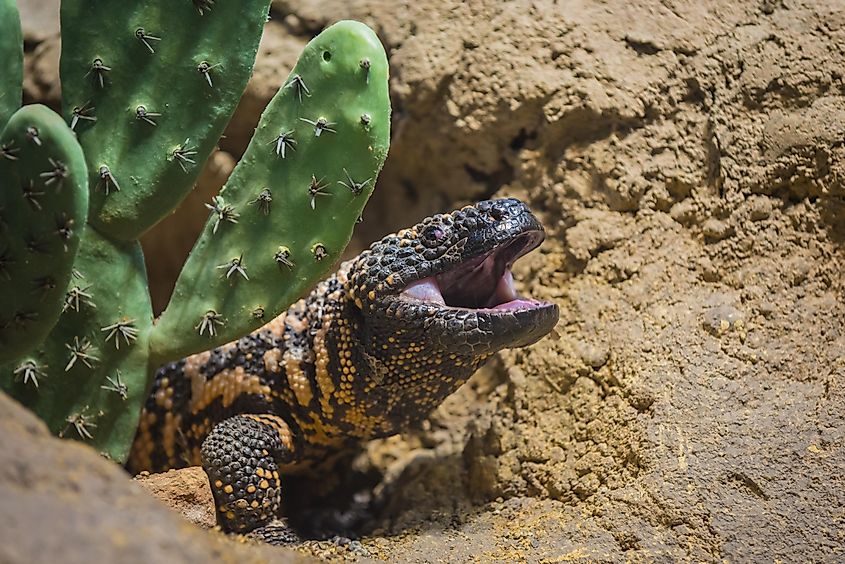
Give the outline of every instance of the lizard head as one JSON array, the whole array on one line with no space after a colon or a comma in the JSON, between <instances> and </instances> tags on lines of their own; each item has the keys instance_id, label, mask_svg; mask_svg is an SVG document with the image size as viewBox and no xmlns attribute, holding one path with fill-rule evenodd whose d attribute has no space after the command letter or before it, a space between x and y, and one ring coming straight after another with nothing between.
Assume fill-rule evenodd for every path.
<instances>
[{"instance_id":1,"label":"lizard head","mask_svg":"<svg viewBox=\"0 0 845 564\"><path fill-rule=\"evenodd\" d=\"M350 297L363 313L365 328L377 342L399 339L401 335L423 349L438 349L432 352L484 358L501 349L532 344L550 332L558 320L559 312L557 304L521 297L515 290L511 267L517 259L538 247L545 237L544 229L525 204L514 198L483 201L446 214L438 214L375 243L356 259L349 273Z\"/></svg>"}]
</instances>

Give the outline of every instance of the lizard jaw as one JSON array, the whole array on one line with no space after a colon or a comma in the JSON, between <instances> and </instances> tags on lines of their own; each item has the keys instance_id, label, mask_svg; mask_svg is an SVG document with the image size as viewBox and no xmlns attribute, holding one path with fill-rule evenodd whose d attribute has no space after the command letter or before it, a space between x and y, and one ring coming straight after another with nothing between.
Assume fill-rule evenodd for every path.
<instances>
[{"instance_id":1,"label":"lizard jaw","mask_svg":"<svg viewBox=\"0 0 845 564\"><path fill-rule=\"evenodd\" d=\"M400 293L400 298L425 302L429 305L452 309L471 310L488 313L535 309L550 306L548 302L523 298L516 292L511 266L518 258L537 248L543 239L543 231L528 231L472 260L441 273L412 282Z\"/></svg>"}]
</instances>

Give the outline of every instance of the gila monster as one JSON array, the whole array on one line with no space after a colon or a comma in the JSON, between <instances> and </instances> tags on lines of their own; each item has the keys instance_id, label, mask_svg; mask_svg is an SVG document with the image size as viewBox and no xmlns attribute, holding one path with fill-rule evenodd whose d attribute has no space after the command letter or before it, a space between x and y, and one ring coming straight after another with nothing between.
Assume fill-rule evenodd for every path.
<instances>
[{"instance_id":1,"label":"gila monster","mask_svg":"<svg viewBox=\"0 0 845 564\"><path fill-rule=\"evenodd\" d=\"M201 464L207 473L215 502L218 522L225 531L244 533L269 524L275 518L281 503L280 474L307 470L333 452L361 441L395 434L422 420L492 355L503 348L528 346L552 331L560 313L556 304L517 296L510 268L515 260L538 247L544 238L544 229L525 204L515 199L496 199L427 218L419 224L383 238L355 258L341 265L337 273L317 286L311 294L255 332L229 344L162 366L157 372L152 392L145 406L128 465L131 472L154 471Z\"/></svg>"}]
</instances>

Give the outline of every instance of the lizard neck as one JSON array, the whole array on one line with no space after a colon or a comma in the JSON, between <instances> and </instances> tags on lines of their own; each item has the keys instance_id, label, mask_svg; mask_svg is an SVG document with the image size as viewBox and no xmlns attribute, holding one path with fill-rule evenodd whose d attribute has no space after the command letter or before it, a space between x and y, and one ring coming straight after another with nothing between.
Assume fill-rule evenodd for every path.
<instances>
[{"instance_id":1,"label":"lizard neck","mask_svg":"<svg viewBox=\"0 0 845 564\"><path fill-rule=\"evenodd\" d=\"M427 343L424 326L406 323L387 312L362 313L350 296L346 277L350 264L343 264L338 274L318 286L307 299L295 305L287 314L284 342L284 357L298 361L284 363L291 412L302 432L302 439L314 446L335 446L351 439L362 440L394 434L420 421L470 377L490 355L461 355L435 349Z\"/></svg>"}]
</instances>

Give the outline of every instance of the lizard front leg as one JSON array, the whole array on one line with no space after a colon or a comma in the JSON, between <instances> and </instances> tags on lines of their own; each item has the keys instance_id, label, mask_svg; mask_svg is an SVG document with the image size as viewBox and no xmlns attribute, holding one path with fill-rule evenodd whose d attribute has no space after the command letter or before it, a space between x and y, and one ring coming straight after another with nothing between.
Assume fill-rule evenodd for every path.
<instances>
[{"instance_id":1,"label":"lizard front leg","mask_svg":"<svg viewBox=\"0 0 845 564\"><path fill-rule=\"evenodd\" d=\"M283 419L275 415L263 414L243 414L228 418L216 425L202 444L201 450L202 464L209 478L214 498L218 522L225 532L246 533L267 524L277 516L281 501L281 488L278 466L294 460L293 442L290 429Z\"/></svg>"}]
</instances>

